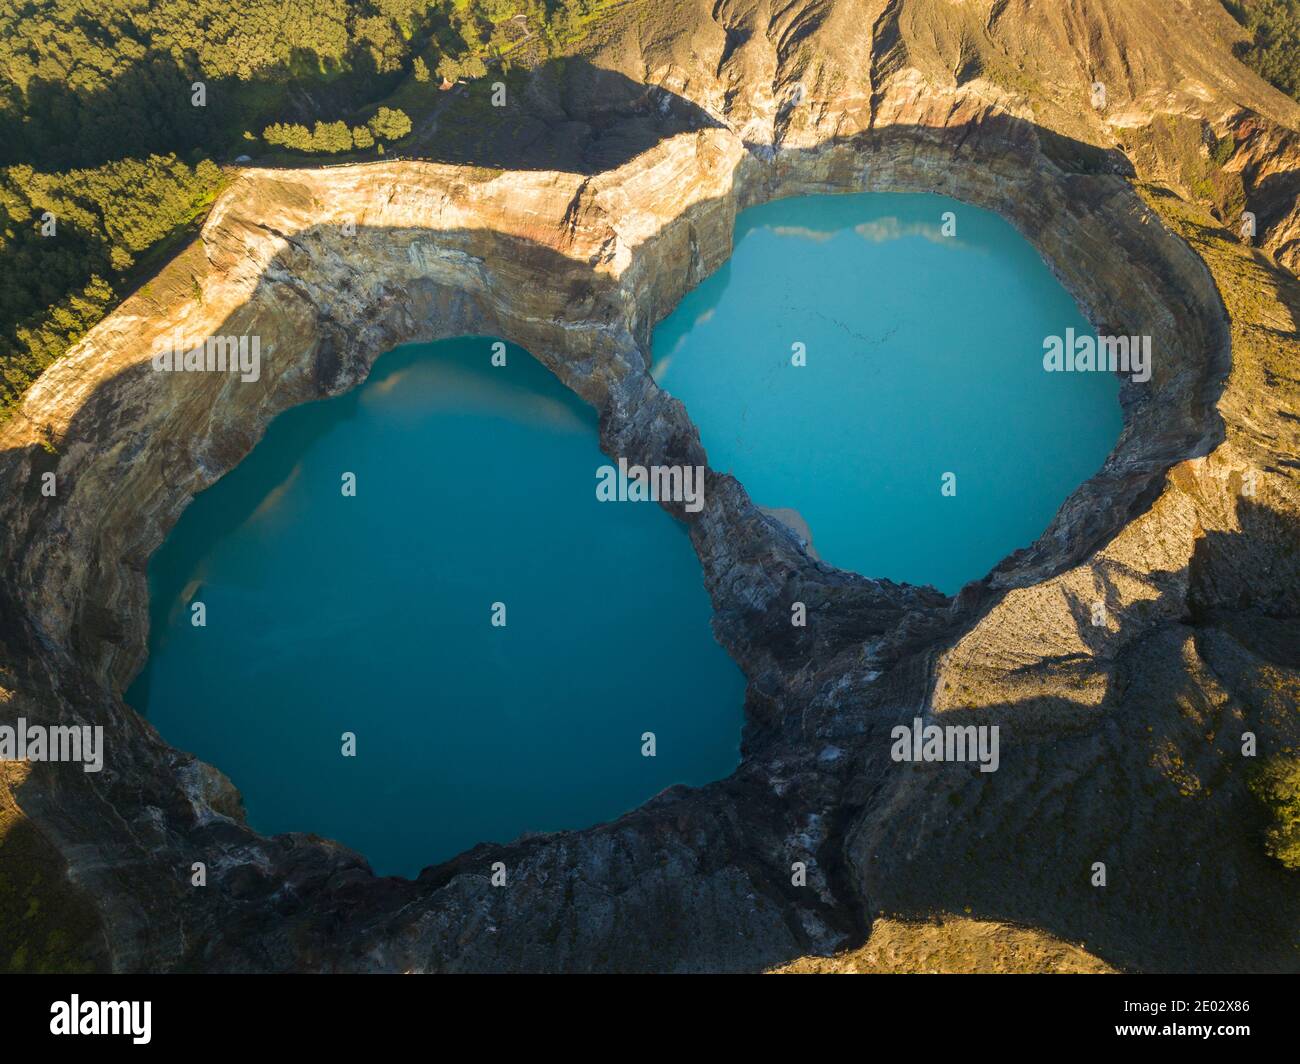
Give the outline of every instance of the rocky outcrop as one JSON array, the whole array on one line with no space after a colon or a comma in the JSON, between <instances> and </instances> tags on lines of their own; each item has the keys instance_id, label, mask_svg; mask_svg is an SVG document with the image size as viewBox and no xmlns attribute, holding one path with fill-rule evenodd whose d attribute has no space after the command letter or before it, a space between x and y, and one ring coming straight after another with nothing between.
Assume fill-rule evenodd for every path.
<instances>
[{"instance_id":1,"label":"rocky outcrop","mask_svg":"<svg viewBox=\"0 0 1300 1064\"><path fill-rule=\"evenodd\" d=\"M1249 730L1267 752L1300 742L1300 667L1297 280L1286 271L1290 203L1267 213L1262 244L1240 244L1212 196L1194 204L1164 139L1136 135L1170 114L1216 130L1252 128L1229 160L1245 198L1283 194L1300 112L1231 60L1215 5L1145 0L1062 8L1057 2L872 2L647 6L590 61L655 87L653 108L676 121L653 146L610 169L515 170L412 161L312 170L243 170L220 198L197 241L43 376L0 436L0 703L5 718L103 724L110 758L99 775L38 764L13 791L18 806L94 900L117 969L344 970L754 970L861 945L877 916L955 913L1039 928L1120 968L1295 969L1300 892L1262 853L1239 745ZM600 412L602 449L640 462L707 461L689 416L648 374L651 327L728 255L737 210L781 195L867 189L941 192L1003 213L1031 240L1102 331L1153 335L1156 367L1150 384L1123 386L1125 431L1103 469L1071 496L1044 535L955 598L836 570L810 557L794 531L752 506L741 484L711 471L704 512L685 514L715 608L715 633L749 678L742 765L731 778L694 791L675 787L613 824L477 848L410 881L374 878L359 856L312 836L259 837L243 823L237 795L219 772L170 747L119 697L145 654L146 562L192 496L240 461L280 410L356 386L380 353L404 341L485 332L522 344ZM1000 771L892 762L890 728L914 717L998 724L1004 738ZM260 379L153 372L153 342L174 335L259 334ZM484 873L499 859L509 868L509 888L492 888ZM1111 86L1103 112L1088 103L1093 80ZM808 627L788 625L794 600L808 605ZM590 162L599 125L572 149ZM208 866L208 886L190 886L195 861ZM1090 885L1095 862L1107 864L1106 888ZM807 865L807 886L792 885L792 863Z\"/></svg>"}]
</instances>

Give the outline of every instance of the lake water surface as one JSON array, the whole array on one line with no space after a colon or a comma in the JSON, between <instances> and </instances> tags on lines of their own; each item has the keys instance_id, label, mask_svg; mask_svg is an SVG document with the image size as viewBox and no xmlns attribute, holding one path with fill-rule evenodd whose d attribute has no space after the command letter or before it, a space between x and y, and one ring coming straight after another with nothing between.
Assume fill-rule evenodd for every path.
<instances>
[{"instance_id":1,"label":"lake water surface","mask_svg":"<svg viewBox=\"0 0 1300 1064\"><path fill-rule=\"evenodd\" d=\"M741 672L713 639L701 571L684 527L653 503L600 503L595 498L596 468L609 460L597 448L596 415L523 350L510 346L505 368L490 366L491 339L475 338L402 348L379 359L368 382L350 394L286 411L237 469L196 498L150 563L151 634L149 663L126 696L170 742L223 769L243 793L250 824L262 832L307 831L339 840L363 853L379 873L412 875L481 841L507 842L524 832L579 828L614 818L674 783L702 784L728 775L738 763L744 684ZM192 602L206 607L206 627L192 626ZM341 756L345 731L356 736L356 757ZM641 756L645 732L655 733L656 757ZM343 473L356 474L356 496L342 495ZM505 627L491 625L496 602L505 604Z\"/></svg>"},{"instance_id":2,"label":"lake water surface","mask_svg":"<svg viewBox=\"0 0 1300 1064\"><path fill-rule=\"evenodd\" d=\"M1078 308L1032 247L1010 224L990 212L934 195L863 194L785 199L745 211L738 218L734 256L662 321L653 335L654 375L664 388L685 402L715 468L738 476L758 506L798 510L823 561L870 576L935 586L950 594L988 573L1005 555L1036 540L1072 490L1099 469L1122 430L1118 377L1103 373L1048 373L1043 370L1044 338L1092 332ZM794 344L802 344L806 365L793 366ZM944 213L952 213L956 234L944 235ZM948 472L956 494L941 493Z\"/></svg>"}]
</instances>

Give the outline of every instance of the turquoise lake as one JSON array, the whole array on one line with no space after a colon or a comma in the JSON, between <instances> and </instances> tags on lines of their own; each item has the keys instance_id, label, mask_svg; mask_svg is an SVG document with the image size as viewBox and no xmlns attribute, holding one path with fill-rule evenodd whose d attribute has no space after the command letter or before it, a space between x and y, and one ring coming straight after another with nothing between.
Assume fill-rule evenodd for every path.
<instances>
[{"instance_id":1,"label":"turquoise lake","mask_svg":"<svg viewBox=\"0 0 1300 1064\"><path fill-rule=\"evenodd\" d=\"M734 254L723 267L687 296L653 333L653 373L663 388L684 401L715 469L736 475L758 506L796 509L811 531L813 547L825 562L866 575L935 586L949 595L986 574L1006 555L1037 540L1070 492L1100 468L1122 430L1118 377L1104 373L1047 373L1042 366L1045 337L1093 333L1074 302L1028 242L998 215L939 196L867 194L786 199L747 210L738 219ZM945 473L954 474L955 495L941 494ZM955 215L956 234L943 234L945 211ZM791 365L795 343L804 347L806 365Z\"/></svg>"},{"instance_id":2,"label":"turquoise lake","mask_svg":"<svg viewBox=\"0 0 1300 1064\"><path fill-rule=\"evenodd\" d=\"M377 873L412 875L481 841L506 842L525 832L580 828L617 817L673 783L701 784L727 776L738 764L744 677L712 637L710 604L686 529L653 503L599 503L595 497L596 469L609 461L598 449L596 415L523 350L508 346L506 367L490 366L492 339L472 338L400 348L378 360L367 383L346 395L296 408L279 416L247 459L192 502L150 564L151 626L149 662L125 697L173 744L221 768L242 792L251 826L265 833L302 830L334 838L366 855ZM641 756L644 732L655 734L656 757ZM342 756L344 732L356 735L356 757ZM191 604L202 601L206 626L191 624ZM491 625L496 602L506 605L505 627ZM341 491L346 472L356 474L356 496Z\"/></svg>"}]
</instances>

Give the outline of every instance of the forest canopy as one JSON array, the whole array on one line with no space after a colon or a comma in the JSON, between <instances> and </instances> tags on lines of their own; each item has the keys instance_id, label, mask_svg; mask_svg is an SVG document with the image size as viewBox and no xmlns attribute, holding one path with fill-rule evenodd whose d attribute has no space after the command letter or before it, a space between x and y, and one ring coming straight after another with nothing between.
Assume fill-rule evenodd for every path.
<instances>
[{"instance_id":1,"label":"forest canopy","mask_svg":"<svg viewBox=\"0 0 1300 1064\"><path fill-rule=\"evenodd\" d=\"M1226 0L1225 6L1253 36L1253 41L1238 48L1238 56L1265 79L1284 92L1300 101L1300 0Z\"/></svg>"},{"instance_id":2,"label":"forest canopy","mask_svg":"<svg viewBox=\"0 0 1300 1064\"><path fill-rule=\"evenodd\" d=\"M536 55L558 54L614 5L614 0L23 0L0 7L0 420L8 416L30 382L149 274L201 220L224 180L221 166L251 154L272 162L294 155L366 158L397 149L415 132L420 107L448 84L502 67L522 43Z\"/></svg>"}]
</instances>

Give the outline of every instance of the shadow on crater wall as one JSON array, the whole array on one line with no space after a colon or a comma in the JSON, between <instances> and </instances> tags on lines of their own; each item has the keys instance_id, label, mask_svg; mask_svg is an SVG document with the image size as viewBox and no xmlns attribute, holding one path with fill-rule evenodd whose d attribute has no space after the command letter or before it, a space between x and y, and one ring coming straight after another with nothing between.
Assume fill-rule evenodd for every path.
<instances>
[{"instance_id":1,"label":"shadow on crater wall","mask_svg":"<svg viewBox=\"0 0 1300 1064\"><path fill-rule=\"evenodd\" d=\"M434 80L421 85L429 100L424 112L415 111L412 133L380 154L377 149L340 153L292 153L240 139L243 130L259 135L266 124L344 121L359 126L398 82L361 62L355 71L327 83L294 80L293 69L318 69L319 58L306 51L288 67L251 81L204 77L207 105L195 108L191 102L192 76L168 56L155 56L128 69L105 90L87 92L37 77L29 84L23 111L0 109L0 166L22 162L45 168L97 166L113 160L172 152L192 159L210 153L225 163L244 153L264 153L283 165L314 166L402 158L503 169L540 169L593 174L618 167L667 138L683 132L721 125L698 105L666 89L640 83L578 57L550 59L527 71L491 74L443 92ZM504 85L506 106L493 106L496 83ZM373 102L356 109L348 102L359 95ZM216 146L226 143L224 158Z\"/></svg>"}]
</instances>

